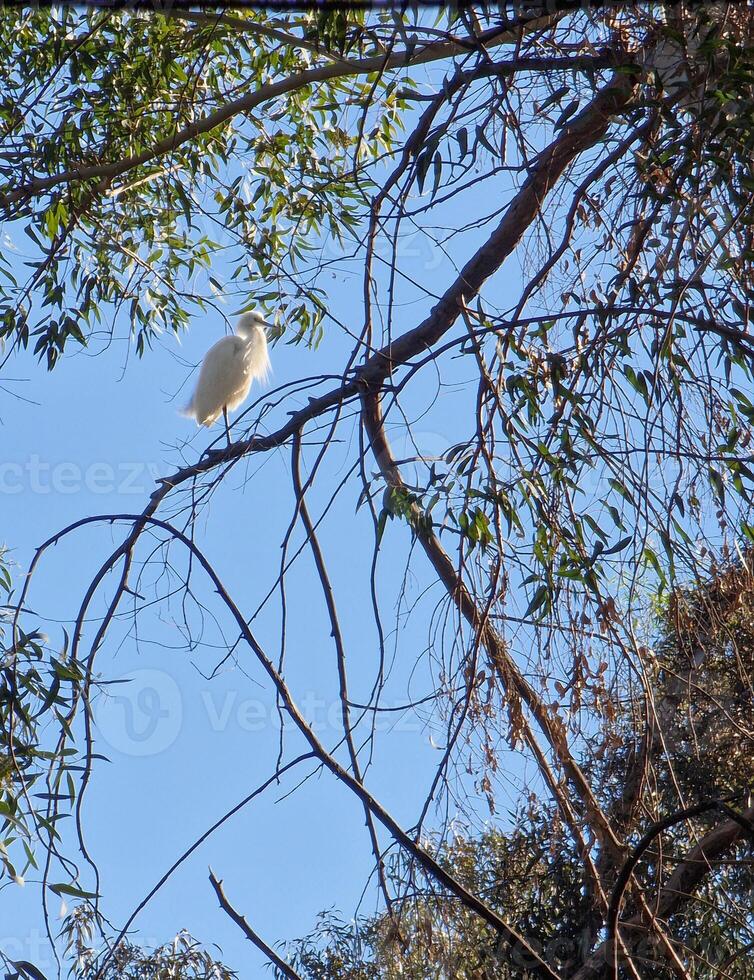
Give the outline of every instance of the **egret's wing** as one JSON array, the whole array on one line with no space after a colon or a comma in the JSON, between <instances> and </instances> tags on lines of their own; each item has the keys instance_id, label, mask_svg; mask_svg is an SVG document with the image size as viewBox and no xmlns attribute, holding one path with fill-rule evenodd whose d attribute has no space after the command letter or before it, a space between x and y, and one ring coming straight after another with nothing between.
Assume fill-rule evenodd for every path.
<instances>
[{"instance_id":1,"label":"egret's wing","mask_svg":"<svg viewBox=\"0 0 754 980\"><path fill-rule=\"evenodd\" d=\"M232 399L234 393L244 378L243 342L238 336L226 336L211 347L203 360L195 392L191 403L192 413L199 424L210 425L218 418L224 408Z\"/></svg>"},{"instance_id":2,"label":"egret's wing","mask_svg":"<svg viewBox=\"0 0 754 980\"><path fill-rule=\"evenodd\" d=\"M254 380L264 381L268 376L270 364L267 349L267 342L264 330L257 326L252 332L250 336L242 341L242 346L235 359L243 363L234 363L233 375L234 385L232 392L226 404L232 410L238 408L247 398Z\"/></svg>"}]
</instances>

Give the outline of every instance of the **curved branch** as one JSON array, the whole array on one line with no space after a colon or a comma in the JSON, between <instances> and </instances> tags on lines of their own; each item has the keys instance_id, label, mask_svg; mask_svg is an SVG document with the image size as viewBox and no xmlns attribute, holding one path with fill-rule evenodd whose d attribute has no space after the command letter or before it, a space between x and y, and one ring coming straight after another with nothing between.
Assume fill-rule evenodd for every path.
<instances>
[{"instance_id":1,"label":"curved branch","mask_svg":"<svg viewBox=\"0 0 754 980\"><path fill-rule=\"evenodd\" d=\"M132 524L133 528L126 540L133 542L143 528L148 525L160 528L184 545L211 581L216 593L231 614L245 642L251 649L271 681L283 706L312 751L327 770L352 791L400 846L404 848L431 877L453 894L467 907L493 928L510 947L528 958L531 972L545 980L560 980L559 976L541 957L519 932L507 923L491 908L462 884L414 840L360 781L341 765L319 740L299 709L286 683L255 637L246 619L230 595L213 567L196 544L181 531L169 523L144 513L108 515L83 519L58 534L55 540L81 526L98 522L109 523L124 521Z\"/></svg>"},{"instance_id":2,"label":"curved branch","mask_svg":"<svg viewBox=\"0 0 754 980\"><path fill-rule=\"evenodd\" d=\"M292 413L288 422L273 433L236 442L225 449L208 452L198 462L160 480L161 487L152 495L149 513L153 512L171 489L216 467L254 452L267 451L286 442L309 421L357 396L366 389L378 387L392 371L433 346L456 322L465 303L475 296L490 277L497 272L535 218L546 196L568 165L583 152L597 144L605 134L611 118L629 105L633 90L633 76L619 74L614 77L539 156L529 176L515 196L495 230L467 263L430 313L421 323L375 353L348 380L321 396L310 399L306 407Z\"/></svg>"},{"instance_id":3,"label":"curved branch","mask_svg":"<svg viewBox=\"0 0 754 980\"><path fill-rule=\"evenodd\" d=\"M333 590L314 524L309 513L306 497L306 489L302 483L300 470L301 452L301 438L298 432L294 437L292 455L292 476L297 505L310 547L326 606L331 629L331 635L335 646L341 708L341 717L345 740L354 776L362 784L363 776L353 733L353 727L350 715L350 704L347 675L345 642L342 633ZM378 878L388 911L392 913L392 905L384 864L373 818L368 806L364 805L365 818L377 869Z\"/></svg>"},{"instance_id":4,"label":"curved branch","mask_svg":"<svg viewBox=\"0 0 754 980\"><path fill-rule=\"evenodd\" d=\"M661 890L652 909L655 918L666 919L680 910L692 897L698 887L713 867L713 862L737 843L754 817L754 805L733 819L729 819L710 830L678 865ZM638 844L629 861L624 867L611 899L611 922L612 934L572 976L569 980L594 980L615 974L614 936L617 925L617 911L623 891L636 863L654 838L665 828L691 816L698 815L720 805L715 801L681 811L655 824ZM631 926L645 926L645 917L641 912L621 924L628 931L622 942L630 951L641 941L641 929L630 929Z\"/></svg>"},{"instance_id":5,"label":"curved branch","mask_svg":"<svg viewBox=\"0 0 754 980\"><path fill-rule=\"evenodd\" d=\"M468 300L477 294L486 280L500 267L537 215L543 201L568 165L585 150L596 144L606 133L611 117L629 103L633 90L632 79L625 75L616 75L560 135L541 153L499 224L487 241L466 264L457 278L424 321L368 360L359 377L362 394L362 416L379 467L388 487L403 487L403 482L384 431L379 383L374 383L370 373L379 370L379 360L386 359L388 372L423 350L433 346L453 324ZM550 713L509 656L499 635L480 614L473 599L461 581L451 560L415 506L415 530L426 554L459 610L479 636L508 690L524 701L533 714L588 812L591 824L609 853L621 855L622 847L600 807L585 776L571 755L560 723Z\"/></svg>"}]
</instances>

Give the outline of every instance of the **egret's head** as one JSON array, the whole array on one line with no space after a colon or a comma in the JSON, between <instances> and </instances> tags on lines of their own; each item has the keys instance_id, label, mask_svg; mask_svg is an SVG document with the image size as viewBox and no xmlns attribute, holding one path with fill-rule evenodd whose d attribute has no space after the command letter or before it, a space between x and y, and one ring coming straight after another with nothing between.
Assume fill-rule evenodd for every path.
<instances>
[{"instance_id":1,"label":"egret's head","mask_svg":"<svg viewBox=\"0 0 754 980\"><path fill-rule=\"evenodd\" d=\"M236 333L241 337L247 339L251 338L254 334L257 327L265 331L271 326L264 319L260 313L253 311L243 314L239 319L236 328Z\"/></svg>"}]
</instances>

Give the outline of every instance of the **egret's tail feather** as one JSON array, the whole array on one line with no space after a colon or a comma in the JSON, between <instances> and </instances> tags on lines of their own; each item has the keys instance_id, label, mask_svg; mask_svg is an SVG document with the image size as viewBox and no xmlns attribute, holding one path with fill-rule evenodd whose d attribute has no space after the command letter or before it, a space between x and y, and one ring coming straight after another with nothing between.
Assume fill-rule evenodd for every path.
<instances>
[{"instance_id":1,"label":"egret's tail feather","mask_svg":"<svg viewBox=\"0 0 754 980\"><path fill-rule=\"evenodd\" d=\"M196 414L193 397L187 404L183 406L178 409L179 414L185 417L195 418Z\"/></svg>"}]
</instances>

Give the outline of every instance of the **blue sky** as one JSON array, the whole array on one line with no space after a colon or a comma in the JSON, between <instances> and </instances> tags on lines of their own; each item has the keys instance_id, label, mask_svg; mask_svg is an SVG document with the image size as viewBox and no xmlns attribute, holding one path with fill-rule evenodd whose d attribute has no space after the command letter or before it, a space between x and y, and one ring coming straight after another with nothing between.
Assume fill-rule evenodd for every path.
<instances>
[{"instance_id":1,"label":"blue sky","mask_svg":"<svg viewBox=\"0 0 754 980\"><path fill-rule=\"evenodd\" d=\"M102 872L103 909L118 927L177 856L216 819L271 774L278 751L278 720L271 688L244 649L211 680L206 679L235 636L219 604L188 611L198 644L188 652L179 601L176 597L142 611L135 634L130 618L116 624L98 656L97 671L104 680L133 679L111 687L113 699L98 698L98 750L112 761L98 763L85 805L87 843ZM38 544L65 525L93 513L141 512L158 475L167 475L185 460L195 460L213 436L176 413L191 389L190 369L226 328L219 315L196 318L179 343L169 335L140 361L129 352L123 323L107 348L70 352L50 375L27 353L10 361L0 403L5 449L0 477L5 539L20 575ZM279 800L314 768L305 763L231 820L183 866L138 917L133 938L149 946L169 940L180 928L222 947L224 961L245 977L263 976L263 960L219 908L207 880L208 865L224 879L228 897L270 943L307 934L320 910L335 907L351 915L366 885L365 912L375 907L371 854L360 804L327 774L316 774L287 799ZM228 476L198 521L197 538L240 607L249 614L277 578L281 542L293 509L288 447L243 462ZM390 708L430 692L433 682L426 664L412 674L417 652L427 647L427 623L441 595L419 555L404 582L410 539L407 527L393 521L383 539L378 578L392 673L382 703ZM356 513L359 483L351 478L321 528L346 640L353 701L368 699L378 659L368 589L372 529L366 508ZM320 737L330 747L339 739L335 656L321 593L308 552L296 561L288 576L286 677ZM444 741L441 718L425 710L385 714L367 785L405 826L413 825ZM87 583L124 531L107 525L81 530L48 552L33 583L28 604L56 645L76 613ZM458 383L436 400L434 378L410 388L402 404L418 419L413 429L424 453L443 453L464 431L457 411L467 368L446 357L447 378ZM50 955L43 942L38 890L31 871L25 886L6 891L0 941L7 954L50 969ZM278 344L272 352L272 388L309 375L338 371L350 350L350 340L331 328L317 351ZM309 505L316 518L356 457L357 426L346 420L310 495ZM404 269L438 290L452 273L449 263L417 236L405 244ZM329 278L330 301L341 320L357 326L363 316L353 275ZM277 594L253 622L258 638L274 659L278 656L281 613ZM408 292L399 295L399 330L418 323L429 303ZM292 397L267 417L275 428L306 396ZM397 457L412 455L400 423L391 432ZM299 735L286 733L284 760L305 749ZM108 580L92 612L101 615L113 584ZM208 593L207 583L194 579L198 593ZM170 557L182 568L182 556L173 548Z\"/></svg>"}]
</instances>

